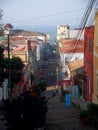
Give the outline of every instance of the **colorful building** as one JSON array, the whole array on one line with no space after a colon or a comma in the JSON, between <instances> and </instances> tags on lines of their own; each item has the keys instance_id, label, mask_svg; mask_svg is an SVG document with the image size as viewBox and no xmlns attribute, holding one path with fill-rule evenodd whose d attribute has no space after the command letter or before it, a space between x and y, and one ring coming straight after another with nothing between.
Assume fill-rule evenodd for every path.
<instances>
[{"instance_id":1,"label":"colorful building","mask_svg":"<svg viewBox=\"0 0 98 130\"><path fill-rule=\"evenodd\" d=\"M93 53L94 51L93 58L93 87L94 85L93 92L93 102L97 104L98 104L98 9L95 14L95 22L94 35L94 44L93 48L94 46L94 50Z\"/></svg>"},{"instance_id":2,"label":"colorful building","mask_svg":"<svg viewBox=\"0 0 98 130\"><path fill-rule=\"evenodd\" d=\"M90 27L85 27L84 32L84 71L85 75L84 82L84 99L90 102L92 102L93 88L93 48L94 34L94 26L88 26Z\"/></svg>"},{"instance_id":3,"label":"colorful building","mask_svg":"<svg viewBox=\"0 0 98 130\"><path fill-rule=\"evenodd\" d=\"M60 53L60 57L62 69L61 68L62 72L63 78L65 78L65 72L68 71L67 66L67 64L65 63L72 61L79 60L84 58L84 41L82 40L70 39L64 40L66 39L61 39L60 41L61 47L59 49ZM68 73L69 77L70 77L69 71Z\"/></svg>"}]
</instances>

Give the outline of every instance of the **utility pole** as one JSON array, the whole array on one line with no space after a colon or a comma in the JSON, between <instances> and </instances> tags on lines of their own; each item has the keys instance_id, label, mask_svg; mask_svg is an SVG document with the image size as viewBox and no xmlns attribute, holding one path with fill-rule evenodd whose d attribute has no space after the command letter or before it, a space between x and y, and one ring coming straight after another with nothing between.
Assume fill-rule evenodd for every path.
<instances>
[{"instance_id":1,"label":"utility pole","mask_svg":"<svg viewBox=\"0 0 98 130\"><path fill-rule=\"evenodd\" d=\"M10 44L9 37L9 33L8 35L8 69L10 69ZM9 70L8 81L8 95L10 91L10 89L9 91L10 87L10 72Z\"/></svg>"},{"instance_id":2,"label":"utility pole","mask_svg":"<svg viewBox=\"0 0 98 130\"><path fill-rule=\"evenodd\" d=\"M10 30L14 27L10 24L6 24L4 27L4 34L7 35L8 41L8 68L10 71ZM10 93L10 72L9 70L8 81L8 89L7 87L8 91L8 96Z\"/></svg>"}]
</instances>

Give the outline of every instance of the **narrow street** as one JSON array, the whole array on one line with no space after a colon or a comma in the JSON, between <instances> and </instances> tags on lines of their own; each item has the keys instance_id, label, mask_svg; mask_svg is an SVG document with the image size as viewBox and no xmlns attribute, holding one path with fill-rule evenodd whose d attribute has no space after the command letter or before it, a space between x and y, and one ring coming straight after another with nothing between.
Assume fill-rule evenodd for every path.
<instances>
[{"instance_id":1,"label":"narrow street","mask_svg":"<svg viewBox=\"0 0 98 130\"><path fill-rule=\"evenodd\" d=\"M58 94L54 97L51 96L54 90L48 90L47 93L48 99L49 97L48 106L47 121L47 127L48 129L46 130L94 130L96 129L82 126L81 125L79 122L79 110L72 105L70 107L66 107L65 102L61 101L61 96L62 95Z\"/></svg>"},{"instance_id":2,"label":"narrow street","mask_svg":"<svg viewBox=\"0 0 98 130\"><path fill-rule=\"evenodd\" d=\"M48 88L45 94L47 96L48 102L48 111L46 120L47 126L47 130L96 130L95 128L85 127L87 126L82 126L79 122L79 115L80 111L74 106L73 106L71 102L71 106L67 107L66 106L65 102L61 100L61 94L57 93L54 97L53 94L55 88L53 87L49 87L51 88ZM0 112L0 130L6 130L6 126L4 126L4 122L6 121L2 120L3 114L1 110ZM72 102L72 99L71 100Z\"/></svg>"}]
</instances>

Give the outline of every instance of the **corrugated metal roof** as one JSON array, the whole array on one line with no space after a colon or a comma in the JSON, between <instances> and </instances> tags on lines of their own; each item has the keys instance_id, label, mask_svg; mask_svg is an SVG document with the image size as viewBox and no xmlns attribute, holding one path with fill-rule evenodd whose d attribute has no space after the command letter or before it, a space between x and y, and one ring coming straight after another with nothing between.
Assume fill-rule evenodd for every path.
<instances>
[{"instance_id":1,"label":"corrugated metal roof","mask_svg":"<svg viewBox=\"0 0 98 130\"><path fill-rule=\"evenodd\" d=\"M69 68L69 69L71 72L78 69L83 67L84 65L84 59L79 59L81 60L77 60L69 62L67 64Z\"/></svg>"}]
</instances>

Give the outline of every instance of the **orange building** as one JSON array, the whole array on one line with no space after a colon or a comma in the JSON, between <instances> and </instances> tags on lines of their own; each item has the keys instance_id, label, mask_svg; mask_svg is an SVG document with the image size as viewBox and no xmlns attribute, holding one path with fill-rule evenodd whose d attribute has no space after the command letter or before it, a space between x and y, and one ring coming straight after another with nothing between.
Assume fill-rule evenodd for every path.
<instances>
[{"instance_id":1,"label":"orange building","mask_svg":"<svg viewBox=\"0 0 98 130\"><path fill-rule=\"evenodd\" d=\"M84 32L84 68L85 72L84 85L84 99L90 102L92 102L93 88L93 48L94 34L94 26L88 26L90 27L85 27Z\"/></svg>"},{"instance_id":2,"label":"orange building","mask_svg":"<svg viewBox=\"0 0 98 130\"><path fill-rule=\"evenodd\" d=\"M94 85L93 92L93 102L97 104L98 104L98 10L96 10L95 17L95 22L94 35L94 47L93 45L94 50L93 53L94 51L93 58L93 87Z\"/></svg>"}]
</instances>

